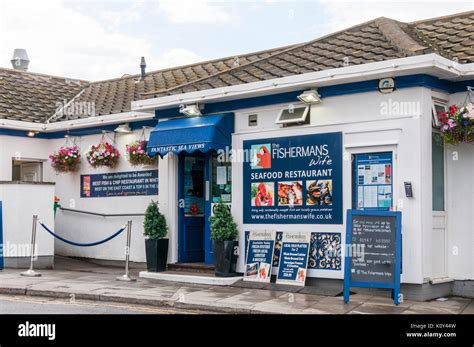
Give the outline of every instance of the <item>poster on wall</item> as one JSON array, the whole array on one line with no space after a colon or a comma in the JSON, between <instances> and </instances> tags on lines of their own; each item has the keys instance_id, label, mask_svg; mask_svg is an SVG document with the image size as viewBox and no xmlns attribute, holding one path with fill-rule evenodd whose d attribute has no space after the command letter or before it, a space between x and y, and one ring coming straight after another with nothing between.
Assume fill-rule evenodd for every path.
<instances>
[{"instance_id":1,"label":"poster on wall","mask_svg":"<svg viewBox=\"0 0 474 347\"><path fill-rule=\"evenodd\" d=\"M393 204L392 183L393 179L392 156L392 152L386 152L382 153L372 153L356 154L354 160L354 167L355 203L354 208L360 210L391 210Z\"/></svg>"},{"instance_id":2,"label":"poster on wall","mask_svg":"<svg viewBox=\"0 0 474 347\"><path fill-rule=\"evenodd\" d=\"M80 175L80 192L81 198L113 197L124 196L139 196L158 195L158 170L149 170L145 171L136 171L98 174L86 175Z\"/></svg>"},{"instance_id":3,"label":"poster on wall","mask_svg":"<svg viewBox=\"0 0 474 347\"><path fill-rule=\"evenodd\" d=\"M342 133L330 133L243 141L244 152L249 154L249 162L244 163L243 196L244 200L243 217L244 223L257 224L342 224Z\"/></svg>"},{"instance_id":4,"label":"poster on wall","mask_svg":"<svg viewBox=\"0 0 474 347\"><path fill-rule=\"evenodd\" d=\"M269 283L271 278L271 272L275 241L275 231L250 231L247 245L245 269L244 276L244 280L247 281L262 282Z\"/></svg>"},{"instance_id":5,"label":"poster on wall","mask_svg":"<svg viewBox=\"0 0 474 347\"><path fill-rule=\"evenodd\" d=\"M283 236L277 280L276 284L286 284L304 286L306 279L310 244L311 240L310 232L283 232Z\"/></svg>"}]
</instances>

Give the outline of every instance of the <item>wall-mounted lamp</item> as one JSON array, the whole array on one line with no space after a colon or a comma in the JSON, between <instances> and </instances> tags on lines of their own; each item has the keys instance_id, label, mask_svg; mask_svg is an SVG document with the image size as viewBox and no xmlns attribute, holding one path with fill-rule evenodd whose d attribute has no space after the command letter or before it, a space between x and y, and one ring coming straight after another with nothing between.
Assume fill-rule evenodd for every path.
<instances>
[{"instance_id":1,"label":"wall-mounted lamp","mask_svg":"<svg viewBox=\"0 0 474 347\"><path fill-rule=\"evenodd\" d=\"M201 116L202 114L200 108L198 104L190 104L192 105L187 105L180 110L180 113L182 113L186 115L187 116L193 117L196 116Z\"/></svg>"},{"instance_id":2,"label":"wall-mounted lamp","mask_svg":"<svg viewBox=\"0 0 474 347\"><path fill-rule=\"evenodd\" d=\"M28 131L27 134L28 137L34 137L37 133L38 132L32 131Z\"/></svg>"},{"instance_id":3,"label":"wall-mounted lamp","mask_svg":"<svg viewBox=\"0 0 474 347\"><path fill-rule=\"evenodd\" d=\"M311 89L313 90L308 90L303 92L302 94L298 95L298 99L304 103L307 104L316 104L321 103L321 96L318 94L317 89Z\"/></svg>"},{"instance_id":4,"label":"wall-mounted lamp","mask_svg":"<svg viewBox=\"0 0 474 347\"><path fill-rule=\"evenodd\" d=\"M128 123L125 123L120 125L116 128L113 130L117 133L126 134L133 132L132 131Z\"/></svg>"}]
</instances>

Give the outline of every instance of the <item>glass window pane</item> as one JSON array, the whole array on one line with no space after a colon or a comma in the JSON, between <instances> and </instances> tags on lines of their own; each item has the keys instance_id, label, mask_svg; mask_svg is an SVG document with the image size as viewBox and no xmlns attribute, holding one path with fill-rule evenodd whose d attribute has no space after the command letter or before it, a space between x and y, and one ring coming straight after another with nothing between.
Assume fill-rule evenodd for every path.
<instances>
[{"instance_id":1,"label":"glass window pane","mask_svg":"<svg viewBox=\"0 0 474 347\"><path fill-rule=\"evenodd\" d=\"M432 198L433 211L445 211L445 198L444 194L445 190L444 183L445 185L444 162L444 144L443 139L441 135L437 133L432 133L432 190L433 200Z\"/></svg>"},{"instance_id":2,"label":"glass window pane","mask_svg":"<svg viewBox=\"0 0 474 347\"><path fill-rule=\"evenodd\" d=\"M212 203L219 203L217 202L230 203L231 201L231 189L232 185L231 168L231 162L220 162L217 155L214 155L212 159Z\"/></svg>"}]
</instances>

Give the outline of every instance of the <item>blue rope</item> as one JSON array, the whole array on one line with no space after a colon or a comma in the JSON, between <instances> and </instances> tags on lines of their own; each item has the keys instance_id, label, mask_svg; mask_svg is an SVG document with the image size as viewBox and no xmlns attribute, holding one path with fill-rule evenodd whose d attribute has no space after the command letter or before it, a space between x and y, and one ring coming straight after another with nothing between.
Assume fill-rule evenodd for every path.
<instances>
[{"instance_id":1,"label":"blue rope","mask_svg":"<svg viewBox=\"0 0 474 347\"><path fill-rule=\"evenodd\" d=\"M49 233L56 238L62 241L71 245L83 247L89 247L99 245L108 241L116 237L117 236L127 228L125 226L120 229L115 233L108 237L102 240L96 242L88 243L80 243L68 240L58 235L51 230L41 222L38 223Z\"/></svg>"}]
</instances>

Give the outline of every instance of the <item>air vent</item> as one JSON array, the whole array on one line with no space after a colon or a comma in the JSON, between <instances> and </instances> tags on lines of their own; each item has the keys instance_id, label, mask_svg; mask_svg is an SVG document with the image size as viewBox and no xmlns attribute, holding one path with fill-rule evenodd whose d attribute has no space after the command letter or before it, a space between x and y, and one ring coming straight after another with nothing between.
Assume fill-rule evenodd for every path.
<instances>
[{"instance_id":1,"label":"air vent","mask_svg":"<svg viewBox=\"0 0 474 347\"><path fill-rule=\"evenodd\" d=\"M252 114L248 116L248 125L249 127L253 126L257 126L258 124L258 115L256 114Z\"/></svg>"}]
</instances>

